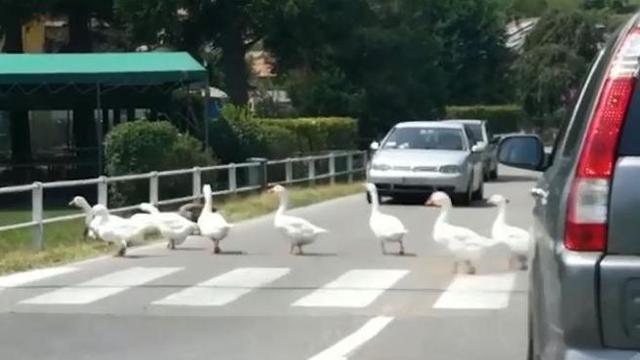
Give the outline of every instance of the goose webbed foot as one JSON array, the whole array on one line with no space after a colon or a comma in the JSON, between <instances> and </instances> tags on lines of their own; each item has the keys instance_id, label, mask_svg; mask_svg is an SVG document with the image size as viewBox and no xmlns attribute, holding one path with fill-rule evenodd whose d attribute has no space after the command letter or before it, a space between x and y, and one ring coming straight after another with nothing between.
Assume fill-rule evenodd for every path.
<instances>
[{"instance_id":1,"label":"goose webbed foot","mask_svg":"<svg viewBox=\"0 0 640 360\"><path fill-rule=\"evenodd\" d=\"M470 261L465 261L465 263L467 267L467 274L472 275L476 274L476 269Z\"/></svg>"}]
</instances>

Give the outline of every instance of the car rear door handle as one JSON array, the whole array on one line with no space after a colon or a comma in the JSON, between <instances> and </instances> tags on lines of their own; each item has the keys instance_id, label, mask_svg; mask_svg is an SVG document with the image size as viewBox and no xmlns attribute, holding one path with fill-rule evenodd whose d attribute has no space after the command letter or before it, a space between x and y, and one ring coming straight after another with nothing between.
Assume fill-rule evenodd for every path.
<instances>
[{"instance_id":1,"label":"car rear door handle","mask_svg":"<svg viewBox=\"0 0 640 360\"><path fill-rule=\"evenodd\" d=\"M543 203L546 203L547 198L549 194L550 193L546 190L539 188L532 188L530 191L531 195L536 198L540 199Z\"/></svg>"}]
</instances>

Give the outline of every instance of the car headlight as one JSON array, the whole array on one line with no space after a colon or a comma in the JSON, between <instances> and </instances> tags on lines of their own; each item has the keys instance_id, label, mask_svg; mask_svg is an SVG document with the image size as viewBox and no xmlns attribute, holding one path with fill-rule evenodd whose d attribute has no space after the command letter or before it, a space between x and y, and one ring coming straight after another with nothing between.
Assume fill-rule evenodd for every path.
<instances>
[{"instance_id":1,"label":"car headlight","mask_svg":"<svg viewBox=\"0 0 640 360\"><path fill-rule=\"evenodd\" d=\"M439 171L442 173L450 174L461 173L461 169L460 166L456 165L444 165L439 168Z\"/></svg>"},{"instance_id":2,"label":"car headlight","mask_svg":"<svg viewBox=\"0 0 640 360\"><path fill-rule=\"evenodd\" d=\"M391 169L391 166L386 164L377 163L373 163L371 167L374 170L383 171L387 171Z\"/></svg>"}]
</instances>

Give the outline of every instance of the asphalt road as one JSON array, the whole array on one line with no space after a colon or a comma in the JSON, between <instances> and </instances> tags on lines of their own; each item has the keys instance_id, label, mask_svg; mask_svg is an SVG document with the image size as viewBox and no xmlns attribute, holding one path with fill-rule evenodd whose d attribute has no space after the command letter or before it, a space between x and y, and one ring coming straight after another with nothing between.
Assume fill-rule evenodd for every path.
<instances>
[{"instance_id":1,"label":"asphalt road","mask_svg":"<svg viewBox=\"0 0 640 360\"><path fill-rule=\"evenodd\" d=\"M136 249L125 259L103 258L87 262L0 278L0 358L8 360L49 359L137 359L415 359L446 360L467 359L516 360L526 358L526 273L508 270L505 249L495 248L481 261L477 276L453 275L451 256L431 240L431 230L438 210L416 205L384 204L383 211L399 216L410 232L406 239L407 256L382 255L368 227L369 208L362 194L292 211L331 231L308 248L306 256L289 256L286 241L271 227L272 215L239 224L222 244L224 254L217 256L210 254L211 244L199 239L189 239L181 249L171 252L160 245ZM507 216L512 224L528 229L531 223L531 201L528 194L534 180L531 174L502 168L499 182L486 184L485 196L500 192L512 200ZM497 209L481 204L469 208L455 208L451 220L488 236Z\"/></svg>"}]
</instances>

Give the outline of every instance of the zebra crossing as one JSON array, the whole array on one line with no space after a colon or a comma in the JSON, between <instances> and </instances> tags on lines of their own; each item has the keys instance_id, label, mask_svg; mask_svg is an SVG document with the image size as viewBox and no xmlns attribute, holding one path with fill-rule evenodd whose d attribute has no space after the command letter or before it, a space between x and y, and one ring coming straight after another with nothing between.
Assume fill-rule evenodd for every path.
<instances>
[{"instance_id":1,"label":"zebra crossing","mask_svg":"<svg viewBox=\"0 0 640 360\"><path fill-rule=\"evenodd\" d=\"M188 308L221 308L232 305L245 298L265 296L261 291L272 289L272 294L286 293L280 306L290 309L364 309L383 302L388 293L409 291L400 285L404 279L410 278L414 270L408 269L348 269L339 274L323 280L322 285L307 288L292 286L284 286L286 279L300 269L285 267L238 267L219 272L205 281L197 280L192 284L175 285L171 277L189 270L188 267L152 267L136 266L105 273L74 283L61 283L59 279L70 273L80 274L80 268L64 267L40 270L0 277L0 304L6 304L0 311L17 311L38 312L41 308L62 307L66 312L73 311L82 312L84 307L111 299L116 299L125 304L129 303L128 294L134 291L149 291L154 298L145 300L144 309L165 308L175 309ZM496 310L508 307L516 283L517 273L504 273L471 276L467 275L455 275L439 289L430 289L433 299L431 308L435 310ZM5 297L11 290L22 291L22 297Z\"/></svg>"}]
</instances>

